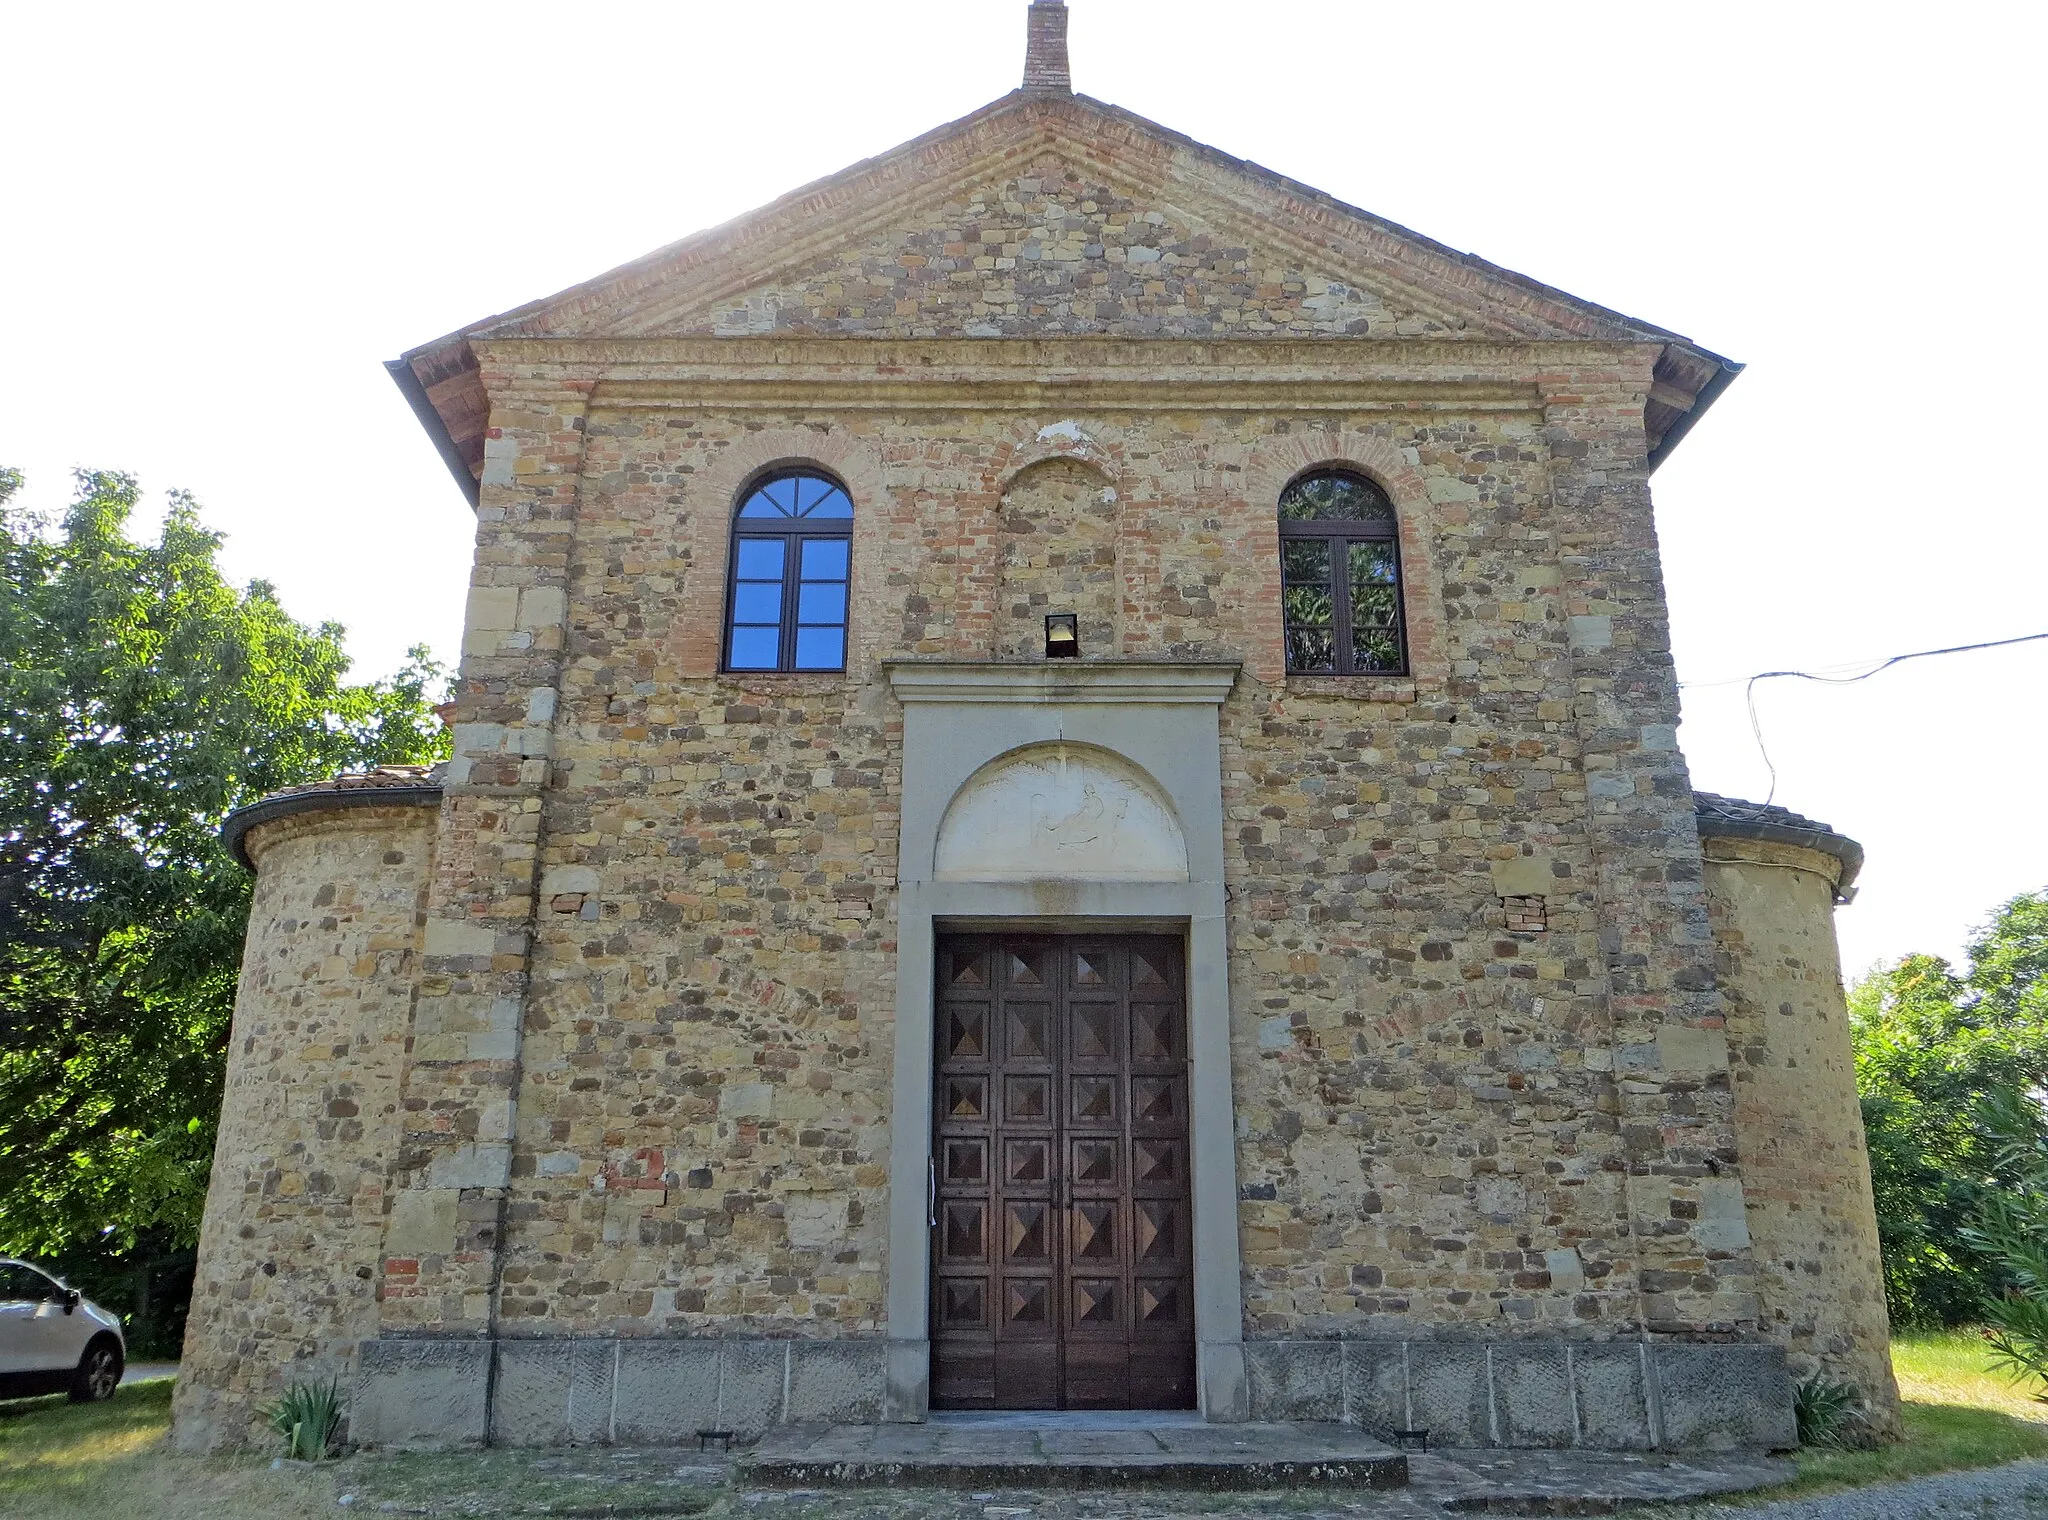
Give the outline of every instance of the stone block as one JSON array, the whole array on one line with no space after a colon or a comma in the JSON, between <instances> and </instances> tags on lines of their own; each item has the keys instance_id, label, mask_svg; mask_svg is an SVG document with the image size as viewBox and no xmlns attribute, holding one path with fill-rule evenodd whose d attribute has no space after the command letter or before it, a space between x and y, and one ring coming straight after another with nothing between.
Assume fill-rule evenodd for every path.
<instances>
[{"instance_id":1,"label":"stone block","mask_svg":"<svg viewBox=\"0 0 2048 1520\"><path fill-rule=\"evenodd\" d=\"M1415 1428L1428 1429L1432 1444L1481 1448L1493 1444L1486 1349L1481 1342L1460 1340L1413 1341L1408 1344L1409 1413Z\"/></svg>"},{"instance_id":2,"label":"stone block","mask_svg":"<svg viewBox=\"0 0 2048 1520\"><path fill-rule=\"evenodd\" d=\"M1558 890L1551 858L1546 855L1518 855L1510 859L1494 861L1490 867L1495 894L1504 897L1530 896L1541 897Z\"/></svg>"},{"instance_id":3,"label":"stone block","mask_svg":"<svg viewBox=\"0 0 2048 1520\"><path fill-rule=\"evenodd\" d=\"M1702 1249L1733 1252L1747 1249L1751 1244L1742 1184L1737 1178L1709 1177L1698 1180L1699 1214L1692 1233Z\"/></svg>"},{"instance_id":4,"label":"stone block","mask_svg":"<svg viewBox=\"0 0 2048 1520\"><path fill-rule=\"evenodd\" d=\"M1797 1445L1792 1383L1782 1348L1762 1345L1686 1345L1662 1343L1651 1347L1662 1446L1669 1449L1729 1450L1747 1448L1785 1449Z\"/></svg>"},{"instance_id":5,"label":"stone block","mask_svg":"<svg viewBox=\"0 0 2048 1520\"><path fill-rule=\"evenodd\" d=\"M360 1445L404 1448L479 1445L485 1441L492 1346L486 1341L372 1339L361 1343L351 1413L351 1439Z\"/></svg>"},{"instance_id":6,"label":"stone block","mask_svg":"<svg viewBox=\"0 0 2048 1520\"><path fill-rule=\"evenodd\" d=\"M1643 1373L1643 1353L1638 1343L1631 1341L1573 1343L1571 1349L1573 1380L1579 1411L1579 1445L1596 1449L1649 1450L1654 1443Z\"/></svg>"},{"instance_id":7,"label":"stone block","mask_svg":"<svg viewBox=\"0 0 2048 1520\"><path fill-rule=\"evenodd\" d=\"M491 1442L498 1446L552 1446L570 1442L569 1410L575 1341L506 1341L497 1347L496 1381L491 1406Z\"/></svg>"},{"instance_id":8,"label":"stone block","mask_svg":"<svg viewBox=\"0 0 2048 1520\"><path fill-rule=\"evenodd\" d=\"M911 1423L923 1421L929 1400L930 1341L891 1338L886 1343L886 1404L883 1418L888 1422Z\"/></svg>"},{"instance_id":9,"label":"stone block","mask_svg":"<svg viewBox=\"0 0 2048 1520\"><path fill-rule=\"evenodd\" d=\"M721 1428L719 1413L720 1342L713 1340L626 1340L618 1344L613 1426L614 1438L623 1445L671 1445L692 1442L697 1429Z\"/></svg>"},{"instance_id":10,"label":"stone block","mask_svg":"<svg viewBox=\"0 0 2048 1520\"><path fill-rule=\"evenodd\" d=\"M1656 1041L1660 1063L1667 1072L1692 1073L1725 1071L1728 1066L1727 1038L1719 1031L1676 1025L1664 1025L1657 1030Z\"/></svg>"},{"instance_id":11,"label":"stone block","mask_svg":"<svg viewBox=\"0 0 2048 1520\"><path fill-rule=\"evenodd\" d=\"M494 1144L463 1144L445 1151L430 1162L427 1171L430 1187L437 1189L491 1188L504 1186L509 1176L510 1145Z\"/></svg>"},{"instance_id":12,"label":"stone block","mask_svg":"<svg viewBox=\"0 0 2048 1520\"><path fill-rule=\"evenodd\" d=\"M1401 1342L1357 1340L1343 1342L1344 1421L1385 1439L1395 1430L1408 1428L1406 1358Z\"/></svg>"},{"instance_id":13,"label":"stone block","mask_svg":"<svg viewBox=\"0 0 2048 1520\"><path fill-rule=\"evenodd\" d=\"M887 1371L887 1345L870 1339L790 1342L787 1406L781 1417L791 1423L876 1424L882 1419Z\"/></svg>"},{"instance_id":14,"label":"stone block","mask_svg":"<svg viewBox=\"0 0 2048 1520\"><path fill-rule=\"evenodd\" d=\"M722 1341L718 1417L719 1426L751 1438L782 1421L789 1342L737 1339Z\"/></svg>"},{"instance_id":15,"label":"stone block","mask_svg":"<svg viewBox=\"0 0 2048 1520\"><path fill-rule=\"evenodd\" d=\"M450 1188L403 1189L394 1195L385 1240L385 1255L399 1257L414 1257L451 1251L456 1245L459 1190Z\"/></svg>"},{"instance_id":16,"label":"stone block","mask_svg":"<svg viewBox=\"0 0 2048 1520\"><path fill-rule=\"evenodd\" d=\"M1511 1447L1558 1448L1579 1443L1571 1360L1566 1343L1555 1338L1538 1341L1500 1343L1492 1348L1492 1383L1496 1433L1500 1444Z\"/></svg>"},{"instance_id":17,"label":"stone block","mask_svg":"<svg viewBox=\"0 0 2048 1520\"><path fill-rule=\"evenodd\" d=\"M773 1115L774 1085L765 1083L731 1083L720 1089L719 1112L721 1118L767 1118Z\"/></svg>"},{"instance_id":18,"label":"stone block","mask_svg":"<svg viewBox=\"0 0 2048 1520\"><path fill-rule=\"evenodd\" d=\"M490 925L466 919L435 917L429 919L425 928L424 948L426 955L436 957L489 957L495 952L496 932Z\"/></svg>"},{"instance_id":19,"label":"stone block","mask_svg":"<svg viewBox=\"0 0 2048 1520\"><path fill-rule=\"evenodd\" d=\"M1262 1422L1335 1421L1343 1416L1343 1344L1338 1341L1249 1341L1244 1346L1251 1398L1251 1419Z\"/></svg>"},{"instance_id":20,"label":"stone block","mask_svg":"<svg viewBox=\"0 0 2048 1520\"><path fill-rule=\"evenodd\" d=\"M1611 647L1613 640L1613 621L1610 615L1579 615L1568 617L1567 624L1571 646L1576 650L1596 650Z\"/></svg>"},{"instance_id":21,"label":"stone block","mask_svg":"<svg viewBox=\"0 0 2048 1520\"><path fill-rule=\"evenodd\" d=\"M519 596L518 628L530 631L537 631L559 625L566 614L566 592L560 587L547 586L526 588Z\"/></svg>"},{"instance_id":22,"label":"stone block","mask_svg":"<svg viewBox=\"0 0 2048 1520\"><path fill-rule=\"evenodd\" d=\"M469 630L509 630L515 626L519 591L514 587L473 585L470 590L465 615L465 628Z\"/></svg>"}]
</instances>

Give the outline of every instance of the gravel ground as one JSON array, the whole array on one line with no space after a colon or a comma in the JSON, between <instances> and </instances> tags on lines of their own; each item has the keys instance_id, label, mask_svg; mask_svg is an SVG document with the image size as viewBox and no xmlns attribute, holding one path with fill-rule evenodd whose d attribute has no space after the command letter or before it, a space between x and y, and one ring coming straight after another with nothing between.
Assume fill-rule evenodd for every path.
<instances>
[{"instance_id":1,"label":"gravel ground","mask_svg":"<svg viewBox=\"0 0 2048 1520\"><path fill-rule=\"evenodd\" d=\"M1717 1505L1690 1507L1683 1513L1694 1520L1722 1517L1738 1520L2031 1520L2048 1516L2048 1460L2035 1459L1977 1471L1948 1474L1871 1487L1813 1499L1786 1501L1744 1508Z\"/></svg>"}]
</instances>

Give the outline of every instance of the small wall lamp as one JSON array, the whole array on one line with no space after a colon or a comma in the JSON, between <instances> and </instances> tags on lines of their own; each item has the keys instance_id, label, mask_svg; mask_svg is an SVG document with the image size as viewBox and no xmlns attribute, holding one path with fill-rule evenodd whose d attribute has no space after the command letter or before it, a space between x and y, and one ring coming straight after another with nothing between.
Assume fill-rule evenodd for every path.
<instances>
[{"instance_id":1,"label":"small wall lamp","mask_svg":"<svg viewBox=\"0 0 2048 1520\"><path fill-rule=\"evenodd\" d=\"M1052 613L1045 616L1045 657L1050 658L1077 658L1079 653L1077 614L1071 613Z\"/></svg>"}]
</instances>

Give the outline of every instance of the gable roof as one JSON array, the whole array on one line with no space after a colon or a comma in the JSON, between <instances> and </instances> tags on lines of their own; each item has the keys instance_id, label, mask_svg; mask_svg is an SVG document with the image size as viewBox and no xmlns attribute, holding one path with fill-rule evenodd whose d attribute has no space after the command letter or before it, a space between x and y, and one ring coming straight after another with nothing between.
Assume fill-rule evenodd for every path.
<instances>
[{"instance_id":1,"label":"gable roof","mask_svg":"<svg viewBox=\"0 0 2048 1520\"><path fill-rule=\"evenodd\" d=\"M468 325L387 365L474 504L488 407L470 345L474 340L788 333L993 338L1084 331L1113 336L1430 336L1532 341L1655 342L1663 346L1644 416L1653 470L1741 367L1687 339L1449 247L1293 180L1091 97L1041 89L1019 89L954 122L562 292ZM955 243L968 216L1044 211L1015 197L1048 198L1047 177L1064 181L1064 201L1048 208L1076 230L1031 271L970 270L975 246ZM1114 292L1111 269L1129 257L1161 258L1159 247L1113 248L1103 218L1119 237L1180 238L1187 283L1158 297L1156 280L1125 281L1137 294L1106 303L1076 298ZM909 303L863 298L901 295L874 282L903 276L903 263L920 265Z\"/></svg>"}]
</instances>

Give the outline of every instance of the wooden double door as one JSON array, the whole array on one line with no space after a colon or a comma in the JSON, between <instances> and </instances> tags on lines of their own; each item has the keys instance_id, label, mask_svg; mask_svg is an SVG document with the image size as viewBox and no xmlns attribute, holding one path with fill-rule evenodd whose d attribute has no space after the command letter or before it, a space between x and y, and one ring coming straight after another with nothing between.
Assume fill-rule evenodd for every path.
<instances>
[{"instance_id":1,"label":"wooden double door","mask_svg":"<svg viewBox=\"0 0 2048 1520\"><path fill-rule=\"evenodd\" d=\"M937 949L936 1048L931 1200L932 1407L942 1409L1185 1409L1195 1402L1186 1011L1183 944L1167 936L1026 936L977 934L943 937Z\"/></svg>"}]
</instances>

